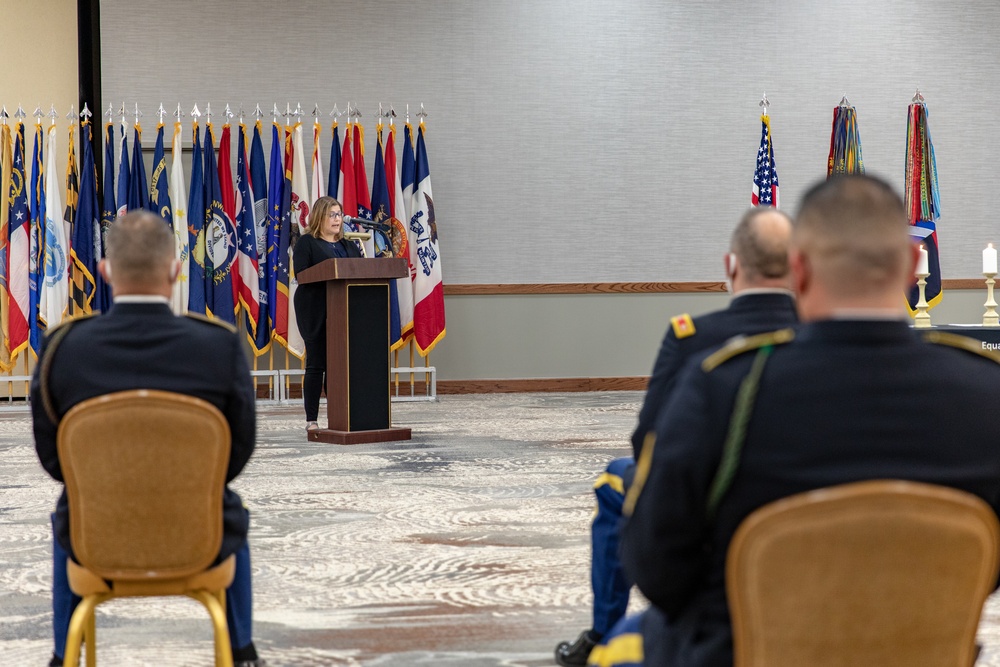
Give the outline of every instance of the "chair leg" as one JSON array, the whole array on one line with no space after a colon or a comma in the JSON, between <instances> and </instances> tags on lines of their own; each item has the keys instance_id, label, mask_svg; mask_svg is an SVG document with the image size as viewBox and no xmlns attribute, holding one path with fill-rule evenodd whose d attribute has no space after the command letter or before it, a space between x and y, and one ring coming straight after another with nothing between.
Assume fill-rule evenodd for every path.
<instances>
[{"instance_id":1,"label":"chair leg","mask_svg":"<svg viewBox=\"0 0 1000 667\"><path fill-rule=\"evenodd\" d=\"M203 590L189 591L187 595L201 602L208 611L214 627L215 649L215 661L216 667L233 667L232 654L224 604L224 590L220 593L214 593ZM219 595L223 596L220 604Z\"/></svg>"},{"instance_id":2,"label":"chair leg","mask_svg":"<svg viewBox=\"0 0 1000 667\"><path fill-rule=\"evenodd\" d=\"M95 607L88 616L86 627L84 634L84 639L86 646L86 667L96 667L97 662L96 657L96 604Z\"/></svg>"},{"instance_id":3,"label":"chair leg","mask_svg":"<svg viewBox=\"0 0 1000 667\"><path fill-rule=\"evenodd\" d=\"M97 605L110 597L94 593L84 597L72 615L67 634L66 648L64 658L64 666L69 667L78 667L81 649L81 644L84 637L89 634L87 649L87 666L92 667L96 664L95 643L94 639L96 623L94 616L94 612ZM93 655L94 662L90 662Z\"/></svg>"}]
</instances>

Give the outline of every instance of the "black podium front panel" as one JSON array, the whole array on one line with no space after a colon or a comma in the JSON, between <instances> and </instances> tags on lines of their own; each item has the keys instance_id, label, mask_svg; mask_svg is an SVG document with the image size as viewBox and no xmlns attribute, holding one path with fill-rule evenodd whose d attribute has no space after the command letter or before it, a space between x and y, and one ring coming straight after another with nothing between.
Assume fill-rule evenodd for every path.
<instances>
[{"instance_id":1,"label":"black podium front panel","mask_svg":"<svg viewBox=\"0 0 1000 667\"><path fill-rule=\"evenodd\" d=\"M389 382L390 364L389 339L389 285L348 284L347 289L348 341L349 431L388 429L391 423Z\"/></svg>"}]
</instances>

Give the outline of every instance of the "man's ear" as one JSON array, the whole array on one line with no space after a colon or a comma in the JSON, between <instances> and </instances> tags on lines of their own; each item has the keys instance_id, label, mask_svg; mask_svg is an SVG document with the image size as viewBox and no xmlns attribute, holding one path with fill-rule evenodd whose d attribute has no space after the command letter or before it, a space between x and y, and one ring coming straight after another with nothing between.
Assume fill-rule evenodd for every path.
<instances>
[{"instance_id":1,"label":"man's ear","mask_svg":"<svg viewBox=\"0 0 1000 667\"><path fill-rule=\"evenodd\" d=\"M738 259L735 253L730 252L725 255L724 260L725 276L730 279L734 278L738 268Z\"/></svg>"},{"instance_id":2,"label":"man's ear","mask_svg":"<svg viewBox=\"0 0 1000 667\"><path fill-rule=\"evenodd\" d=\"M99 272L103 277L105 281L110 283L112 280L112 273L111 266L106 259L101 259L98 264L98 268Z\"/></svg>"},{"instance_id":3,"label":"man's ear","mask_svg":"<svg viewBox=\"0 0 1000 667\"><path fill-rule=\"evenodd\" d=\"M171 283L175 282L180 272L181 267L180 260L173 260L171 266L169 274L169 279Z\"/></svg>"},{"instance_id":4,"label":"man's ear","mask_svg":"<svg viewBox=\"0 0 1000 667\"><path fill-rule=\"evenodd\" d=\"M807 291L811 284L812 278L812 267L807 256L797 249L791 249L789 252L789 262L791 273L793 291L797 294L801 294Z\"/></svg>"}]
</instances>

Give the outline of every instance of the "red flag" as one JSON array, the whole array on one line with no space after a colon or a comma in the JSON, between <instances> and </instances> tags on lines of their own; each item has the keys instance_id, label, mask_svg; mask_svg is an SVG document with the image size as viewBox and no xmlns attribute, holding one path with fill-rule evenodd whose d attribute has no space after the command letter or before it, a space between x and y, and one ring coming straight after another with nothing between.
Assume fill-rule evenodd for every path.
<instances>
[{"instance_id":1,"label":"red flag","mask_svg":"<svg viewBox=\"0 0 1000 667\"><path fill-rule=\"evenodd\" d=\"M364 127L359 123L355 123L353 132L354 174L358 217L369 220L373 219L370 194L367 179L364 158ZM375 251L374 236L364 243L366 257L375 257Z\"/></svg>"}]
</instances>

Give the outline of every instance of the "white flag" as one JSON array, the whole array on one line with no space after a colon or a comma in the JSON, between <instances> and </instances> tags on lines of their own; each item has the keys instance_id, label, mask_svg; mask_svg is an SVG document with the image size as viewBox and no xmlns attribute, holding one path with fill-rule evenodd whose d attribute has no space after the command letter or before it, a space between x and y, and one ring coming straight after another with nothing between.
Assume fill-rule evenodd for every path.
<instances>
[{"instance_id":1,"label":"white flag","mask_svg":"<svg viewBox=\"0 0 1000 667\"><path fill-rule=\"evenodd\" d=\"M314 206L316 201L321 197L326 195L326 185L322 166L320 142L321 130L321 126L318 121L314 123L314 148L312 156L312 184L310 206Z\"/></svg>"},{"instance_id":2,"label":"white flag","mask_svg":"<svg viewBox=\"0 0 1000 667\"><path fill-rule=\"evenodd\" d=\"M56 146L57 128L53 123L48 130L48 139L45 178L46 194L45 237L42 273L42 282L39 299L39 316L45 323L47 327L53 327L61 322L67 312L69 295L68 276L67 247L58 175Z\"/></svg>"},{"instance_id":3,"label":"white flag","mask_svg":"<svg viewBox=\"0 0 1000 667\"><path fill-rule=\"evenodd\" d=\"M173 206L173 228L175 239L175 259L181 260L181 268L173 287L171 298L171 306L174 313L181 314L187 311L189 294L189 233L187 227L187 196L182 159L181 136L182 131L181 122L176 122L175 126L172 147L172 162L169 186L170 199Z\"/></svg>"}]
</instances>

